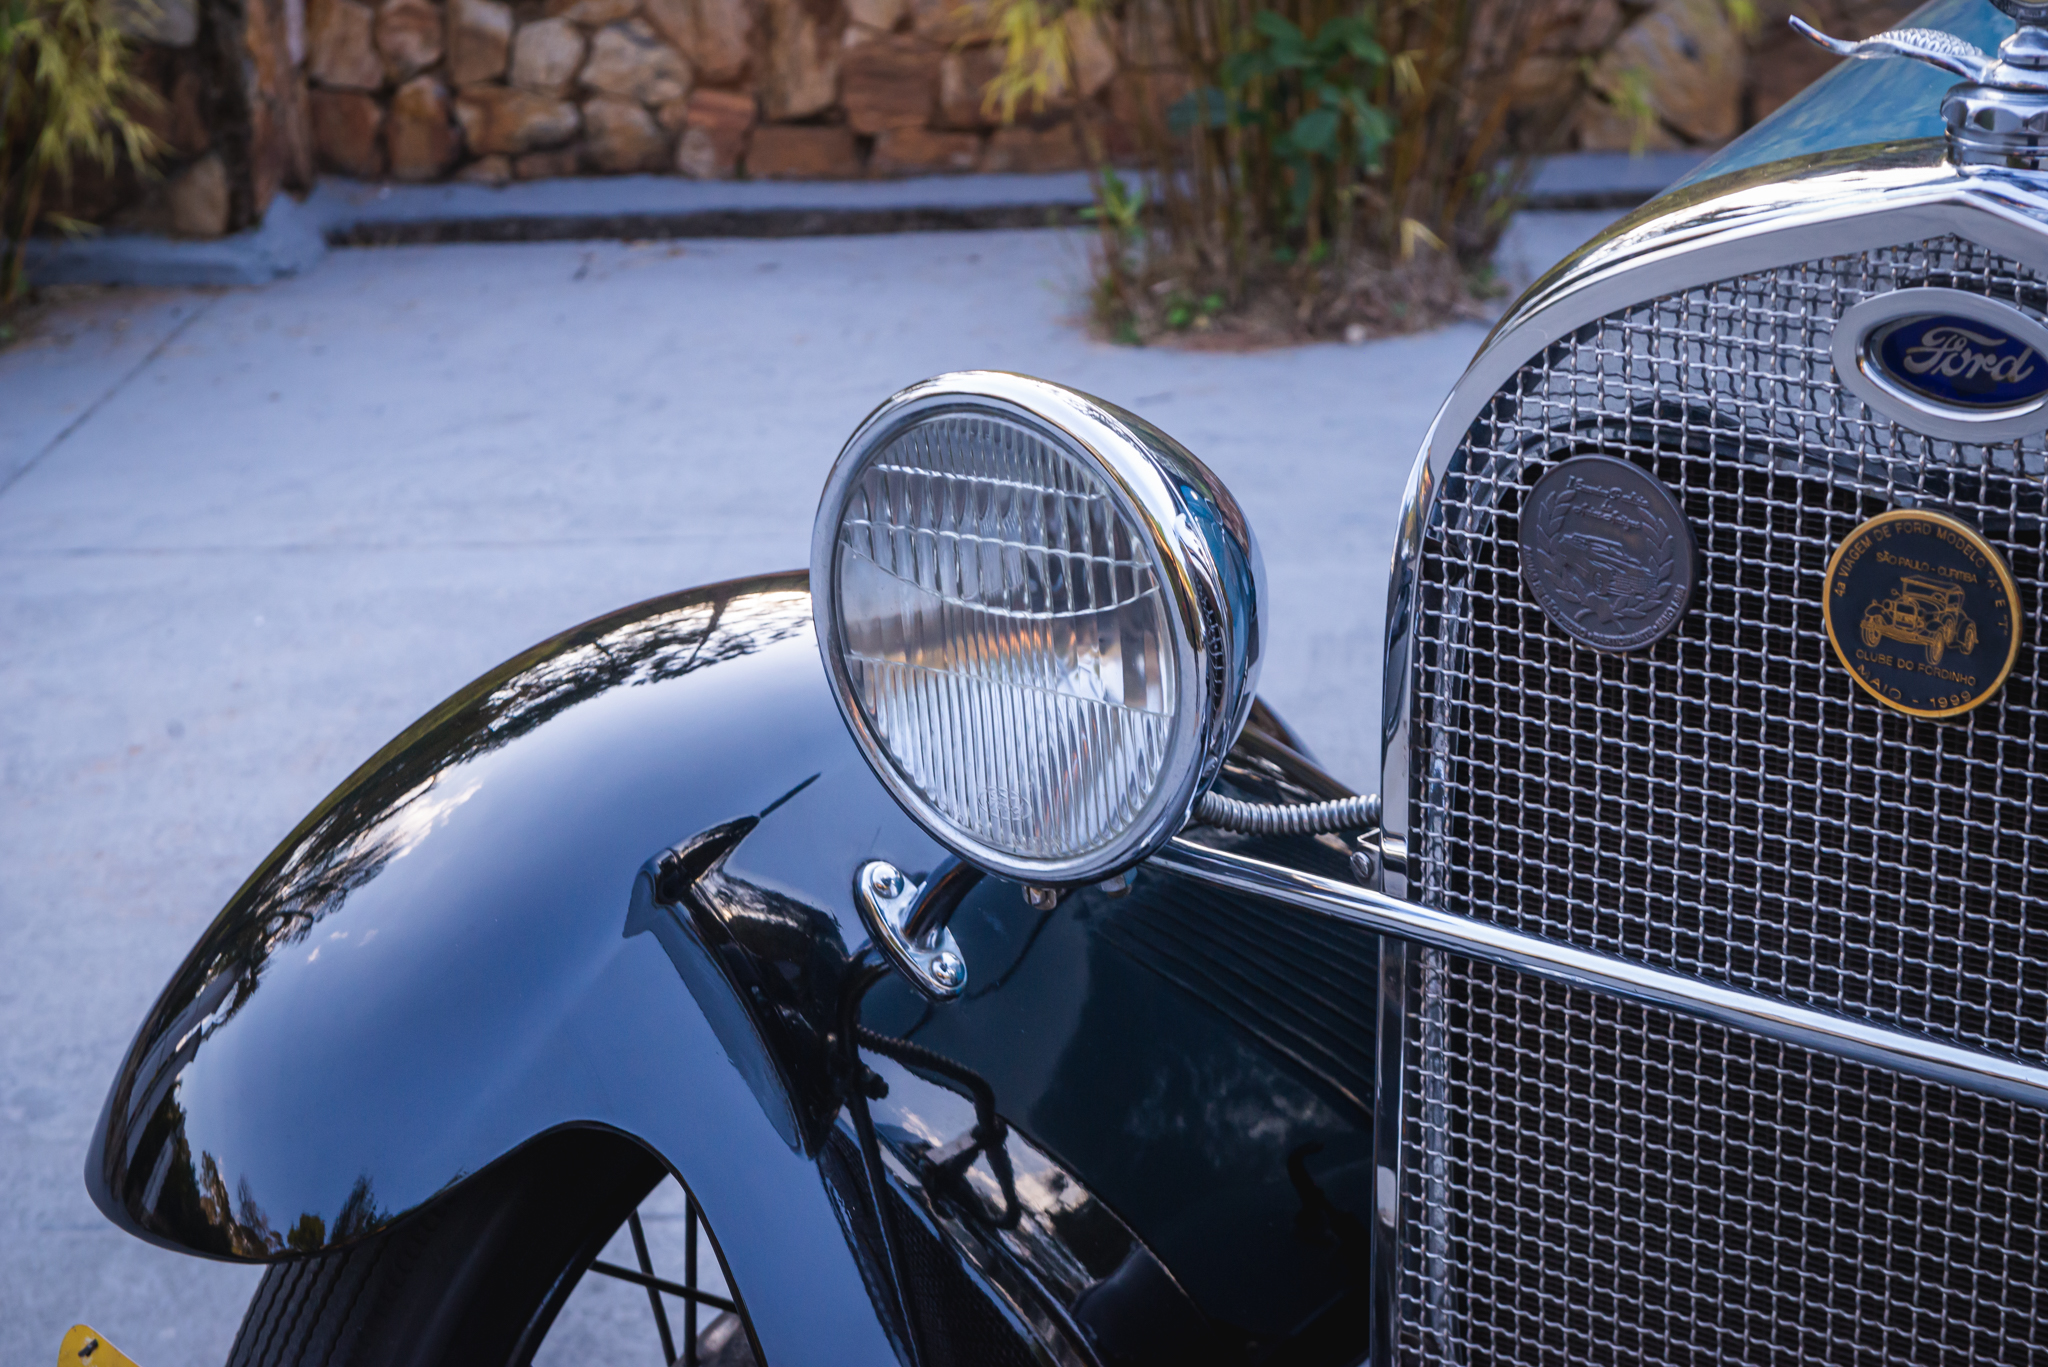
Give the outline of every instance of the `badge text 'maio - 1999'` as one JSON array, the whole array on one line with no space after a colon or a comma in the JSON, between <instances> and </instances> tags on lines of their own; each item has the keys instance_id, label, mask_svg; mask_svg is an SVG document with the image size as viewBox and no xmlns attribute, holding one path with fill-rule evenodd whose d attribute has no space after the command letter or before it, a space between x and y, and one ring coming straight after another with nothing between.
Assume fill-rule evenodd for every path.
<instances>
[{"instance_id":1,"label":"badge text 'maio - 1999'","mask_svg":"<svg viewBox=\"0 0 2048 1367\"><path fill-rule=\"evenodd\" d=\"M2016 585L2000 554L1971 526L1945 513L1902 509L1885 512L1861 524L1845 537L1832 556L1825 578L1825 622L1834 652L1861 688L1891 708L1919 717L1948 717L1967 712L1995 695L2011 671L2018 649L2020 614Z\"/></svg>"}]
</instances>

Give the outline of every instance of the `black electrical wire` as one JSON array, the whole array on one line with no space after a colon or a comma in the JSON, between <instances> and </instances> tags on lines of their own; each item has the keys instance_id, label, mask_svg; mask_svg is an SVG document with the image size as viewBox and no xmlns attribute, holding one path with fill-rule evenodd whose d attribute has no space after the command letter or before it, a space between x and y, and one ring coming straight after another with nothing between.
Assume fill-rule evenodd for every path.
<instances>
[{"instance_id":1,"label":"black electrical wire","mask_svg":"<svg viewBox=\"0 0 2048 1367\"><path fill-rule=\"evenodd\" d=\"M860 1062L855 1042L857 1033L865 1031L857 1024L860 1005L868 990L892 971L873 959L871 946L862 948L851 963L842 1001L839 1036L848 1066L847 1106L856 1136L862 1167L884 1260L892 1281L911 1367L923 1367L923 1351L912 1306L901 1241L894 1224L887 1175L868 1102L870 1096L886 1095L886 1083Z\"/></svg>"},{"instance_id":2,"label":"black electrical wire","mask_svg":"<svg viewBox=\"0 0 2048 1367\"><path fill-rule=\"evenodd\" d=\"M922 1069L956 1081L968 1090L975 1108L977 1122L971 1134L975 1145L949 1161L949 1170L956 1179L969 1167L977 1150L985 1155L1002 1191L1004 1207L999 1226L1013 1228L1021 1216L1014 1180L1014 1171L1006 1148L1007 1124L996 1112L993 1088L980 1073L916 1042L880 1034L865 1026L856 1025L856 1038L861 1046L910 1067Z\"/></svg>"}]
</instances>

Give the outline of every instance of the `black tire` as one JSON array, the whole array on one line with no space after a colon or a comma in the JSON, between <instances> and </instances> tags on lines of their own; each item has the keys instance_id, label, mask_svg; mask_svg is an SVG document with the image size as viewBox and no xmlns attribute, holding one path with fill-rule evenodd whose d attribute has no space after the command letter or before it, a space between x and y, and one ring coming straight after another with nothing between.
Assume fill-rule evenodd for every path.
<instances>
[{"instance_id":1,"label":"black tire","mask_svg":"<svg viewBox=\"0 0 2048 1367\"><path fill-rule=\"evenodd\" d=\"M492 1167L384 1231L332 1251L271 1265L252 1298L229 1359L230 1367L496 1367L526 1367L576 1282L616 1229L667 1173L642 1147L607 1131L568 1131L549 1136Z\"/></svg>"}]
</instances>

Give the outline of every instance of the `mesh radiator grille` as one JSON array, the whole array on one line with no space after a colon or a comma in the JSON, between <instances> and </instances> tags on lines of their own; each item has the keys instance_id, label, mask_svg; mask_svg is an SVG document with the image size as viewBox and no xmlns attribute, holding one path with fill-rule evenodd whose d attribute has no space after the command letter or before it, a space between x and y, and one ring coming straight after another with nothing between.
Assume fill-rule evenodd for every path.
<instances>
[{"instance_id":1,"label":"mesh radiator grille","mask_svg":"<svg viewBox=\"0 0 2048 1367\"><path fill-rule=\"evenodd\" d=\"M1423 556L1416 705L1421 889L1426 900L1530 931L2037 1060L2048 1056L2048 830L2033 827L2048 792L2048 697L2035 675L2043 625L2042 443L1970 449L1918 436L1877 418L1835 384L1828 350L1835 316L1868 296L1908 285L1952 285L2041 309L2041 281L2016 265L1953 238L1736 279L1612 314L1525 368L1474 425L1441 486ZM2005 556L2019 583L2024 626L2015 672L1997 698L1962 718L1927 722L1892 712L1861 694L1831 654L1820 611L1824 567L1840 538L1868 516L1902 503L1946 508L1980 528ZM1625 457L1656 473L1683 503L1703 552L1702 592L1680 630L1646 652L1618 658L1579 647L1546 622L1520 583L1516 511L1523 493L1555 459L1591 449Z\"/></svg>"},{"instance_id":2,"label":"mesh radiator grille","mask_svg":"<svg viewBox=\"0 0 2048 1367\"><path fill-rule=\"evenodd\" d=\"M1422 553L1413 704L1411 888L1422 900L1527 931L2036 1061L2048 1059L2048 824L2034 819L2048 797L2048 694L2037 675L2043 627L2043 443L1972 448L1922 437L1881 419L1835 383L1829 349L1836 317L1869 296L1919 284L1968 289L2043 315L2048 296L2040 274L1955 237L1744 276L1643 304L1591 324L1523 368L1474 423L1439 484ZM1402 1358L1412 1362L1895 1363L1901 1359L2048 1364L2048 1271L2041 1266L2042 1114L1434 954L1424 954L1404 1048ZM1998 697L1962 718L1923 722L1865 697L1833 658L1819 608L1828 555L1852 527L1893 506L1942 507L1980 528L2006 559L2020 588L2023 631L2014 673ZM1520 583L1517 512L1524 494L1554 461L1589 450L1625 457L1656 474L1680 499L1700 543L1703 573L1693 609L1674 636L1629 657L1590 652L1548 624Z\"/></svg>"},{"instance_id":3,"label":"mesh radiator grille","mask_svg":"<svg viewBox=\"0 0 2048 1367\"><path fill-rule=\"evenodd\" d=\"M1451 957L1427 952L1416 975L1420 1024L1409 1042L1408 1268L1402 1282L1402 1357L1412 1363L1756 1364L2048 1363L2048 1114Z\"/></svg>"}]
</instances>

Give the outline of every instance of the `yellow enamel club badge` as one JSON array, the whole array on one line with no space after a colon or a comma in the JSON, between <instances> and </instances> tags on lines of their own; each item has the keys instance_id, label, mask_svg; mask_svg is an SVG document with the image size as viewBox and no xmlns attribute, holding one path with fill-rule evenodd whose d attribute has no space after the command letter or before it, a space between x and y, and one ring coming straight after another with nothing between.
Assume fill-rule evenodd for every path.
<instances>
[{"instance_id":1,"label":"yellow enamel club badge","mask_svg":"<svg viewBox=\"0 0 2048 1367\"><path fill-rule=\"evenodd\" d=\"M67 1331L60 1343L58 1367L138 1367L131 1359L112 1346L99 1332L84 1324L77 1324Z\"/></svg>"},{"instance_id":2,"label":"yellow enamel club badge","mask_svg":"<svg viewBox=\"0 0 2048 1367\"><path fill-rule=\"evenodd\" d=\"M1832 556L1825 578L1825 622L1835 654L1863 690L1898 712L1937 719L1966 713L1998 693L2011 671L2017 654L2021 624L2018 592L2011 574L1997 550L1970 525L1943 513L1895 509L1864 522L1845 537Z\"/></svg>"}]
</instances>

